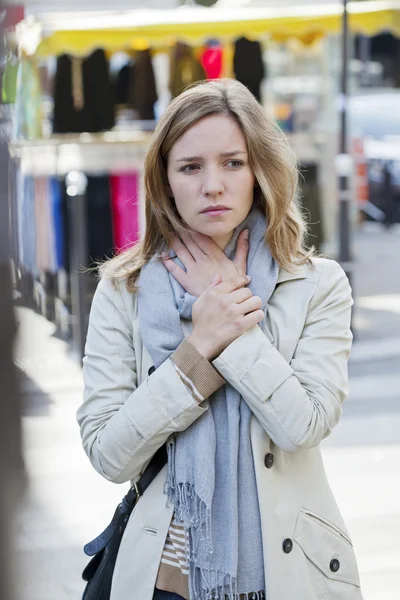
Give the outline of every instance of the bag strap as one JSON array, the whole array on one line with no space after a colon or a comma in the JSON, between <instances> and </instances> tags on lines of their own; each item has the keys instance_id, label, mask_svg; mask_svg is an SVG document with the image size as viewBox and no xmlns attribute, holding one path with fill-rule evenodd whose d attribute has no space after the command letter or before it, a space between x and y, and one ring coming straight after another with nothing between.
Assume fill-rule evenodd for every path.
<instances>
[{"instance_id":1,"label":"bag strap","mask_svg":"<svg viewBox=\"0 0 400 600\"><path fill-rule=\"evenodd\" d=\"M93 540L84 546L84 551L87 556L93 556L103 549L109 544L117 530L120 529L121 536L130 515L136 503L167 462L167 455L166 444L160 447L152 458L149 464L143 473L139 481L134 483L126 495L116 508L114 515L110 523L102 533ZM121 519L123 519L123 524L121 529Z\"/></svg>"},{"instance_id":2,"label":"bag strap","mask_svg":"<svg viewBox=\"0 0 400 600\"><path fill-rule=\"evenodd\" d=\"M164 443L157 451L152 458L150 462L138 481L134 483L127 494L124 499L130 507L133 507L151 483L159 473L167 462L167 453L166 446Z\"/></svg>"}]
</instances>

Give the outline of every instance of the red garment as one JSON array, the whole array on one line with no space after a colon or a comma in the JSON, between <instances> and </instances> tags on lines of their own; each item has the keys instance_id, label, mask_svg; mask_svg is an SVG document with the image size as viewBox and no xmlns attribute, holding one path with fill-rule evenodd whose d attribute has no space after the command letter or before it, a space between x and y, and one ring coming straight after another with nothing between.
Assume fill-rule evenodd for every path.
<instances>
[{"instance_id":1,"label":"red garment","mask_svg":"<svg viewBox=\"0 0 400 600\"><path fill-rule=\"evenodd\" d=\"M217 79L222 77L223 57L223 51L221 47L214 47L210 48L206 48L202 54L201 59L201 63L206 73L208 79Z\"/></svg>"},{"instance_id":2,"label":"red garment","mask_svg":"<svg viewBox=\"0 0 400 600\"><path fill-rule=\"evenodd\" d=\"M139 210L139 181L137 172L129 172L111 175L110 179L111 185L112 209L114 244L117 251L121 251L135 244L140 239Z\"/></svg>"},{"instance_id":3,"label":"red garment","mask_svg":"<svg viewBox=\"0 0 400 600\"><path fill-rule=\"evenodd\" d=\"M21 5L9 6L4 7L5 15L3 25L5 29L13 28L22 21L24 20L25 16L25 9L21 2Z\"/></svg>"}]
</instances>

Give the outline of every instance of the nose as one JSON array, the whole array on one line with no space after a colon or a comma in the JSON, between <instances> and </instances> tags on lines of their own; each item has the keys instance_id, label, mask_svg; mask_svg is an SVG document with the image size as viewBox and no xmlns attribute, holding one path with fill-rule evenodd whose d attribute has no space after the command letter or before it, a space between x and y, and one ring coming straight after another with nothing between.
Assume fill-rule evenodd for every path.
<instances>
[{"instance_id":1,"label":"nose","mask_svg":"<svg viewBox=\"0 0 400 600\"><path fill-rule=\"evenodd\" d=\"M222 179L220 175L217 171L210 171L205 174L203 182L202 191L203 195L209 197L218 196L224 192L224 187Z\"/></svg>"}]
</instances>

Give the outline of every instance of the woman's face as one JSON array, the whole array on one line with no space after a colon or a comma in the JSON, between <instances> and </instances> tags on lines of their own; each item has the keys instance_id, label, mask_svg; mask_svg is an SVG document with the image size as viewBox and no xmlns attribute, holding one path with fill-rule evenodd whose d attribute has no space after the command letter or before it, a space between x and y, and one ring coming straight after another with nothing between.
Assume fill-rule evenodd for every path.
<instances>
[{"instance_id":1,"label":"woman's face","mask_svg":"<svg viewBox=\"0 0 400 600\"><path fill-rule=\"evenodd\" d=\"M251 208L253 200L255 178L249 164L245 139L240 127L234 119L224 115L218 114L203 118L184 133L172 148L168 160L167 176L176 207L184 223L195 231L211 237L223 250L230 240L234 230L247 216ZM220 206L225 207L220 210L213 210Z\"/></svg>"}]
</instances>

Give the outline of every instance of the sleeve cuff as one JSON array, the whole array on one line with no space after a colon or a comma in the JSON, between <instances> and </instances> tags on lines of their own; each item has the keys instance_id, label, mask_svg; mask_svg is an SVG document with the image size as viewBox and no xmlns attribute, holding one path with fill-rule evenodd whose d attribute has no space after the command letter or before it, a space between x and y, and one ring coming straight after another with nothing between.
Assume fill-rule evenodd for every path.
<instances>
[{"instance_id":1,"label":"sleeve cuff","mask_svg":"<svg viewBox=\"0 0 400 600\"><path fill-rule=\"evenodd\" d=\"M200 402L209 397L225 384L226 382L208 360L198 352L196 348L186 340L183 340L174 353L170 357L182 377L187 385L192 388L194 397L199 399Z\"/></svg>"}]
</instances>

